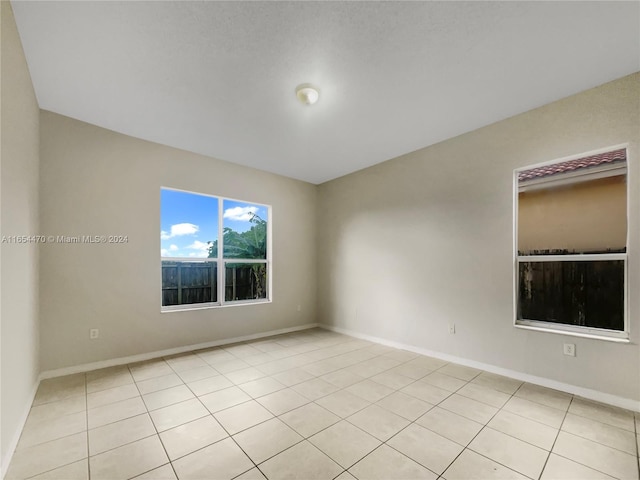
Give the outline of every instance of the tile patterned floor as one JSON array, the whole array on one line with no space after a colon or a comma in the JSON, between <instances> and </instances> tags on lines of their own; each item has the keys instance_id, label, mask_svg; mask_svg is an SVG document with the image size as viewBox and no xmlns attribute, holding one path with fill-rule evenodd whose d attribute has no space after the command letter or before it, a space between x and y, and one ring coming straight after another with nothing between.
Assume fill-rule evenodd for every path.
<instances>
[{"instance_id":1,"label":"tile patterned floor","mask_svg":"<svg viewBox=\"0 0 640 480\"><path fill-rule=\"evenodd\" d=\"M318 329L316 329L43 381L38 391L6 479L92 480L145 479L213 480L218 479L447 479L639 479L640 414L602 405L566 394L466 367Z\"/></svg>"}]
</instances>

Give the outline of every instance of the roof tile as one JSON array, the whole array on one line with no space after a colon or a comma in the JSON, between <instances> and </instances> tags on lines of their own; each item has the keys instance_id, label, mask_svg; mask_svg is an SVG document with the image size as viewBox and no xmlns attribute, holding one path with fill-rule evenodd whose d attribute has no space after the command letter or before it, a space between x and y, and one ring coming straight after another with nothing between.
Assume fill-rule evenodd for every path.
<instances>
[{"instance_id":1,"label":"roof tile","mask_svg":"<svg viewBox=\"0 0 640 480\"><path fill-rule=\"evenodd\" d=\"M518 173L518 181L521 182L534 179L592 167L626 161L626 148L616 150L573 160L553 164L534 168L522 171Z\"/></svg>"}]
</instances>

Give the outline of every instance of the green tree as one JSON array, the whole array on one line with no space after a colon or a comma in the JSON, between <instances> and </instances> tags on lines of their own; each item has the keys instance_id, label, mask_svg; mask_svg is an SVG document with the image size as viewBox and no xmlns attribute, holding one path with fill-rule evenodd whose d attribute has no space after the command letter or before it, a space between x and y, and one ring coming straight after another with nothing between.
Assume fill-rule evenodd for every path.
<instances>
[{"instance_id":1,"label":"green tree","mask_svg":"<svg viewBox=\"0 0 640 480\"><path fill-rule=\"evenodd\" d=\"M241 233L237 232L229 227L223 229L224 250L223 255L224 258L258 259L266 259L267 245L267 222L254 213L249 221L252 225L250 229ZM208 258L214 258L218 256L218 240L208 241L209 247Z\"/></svg>"}]
</instances>

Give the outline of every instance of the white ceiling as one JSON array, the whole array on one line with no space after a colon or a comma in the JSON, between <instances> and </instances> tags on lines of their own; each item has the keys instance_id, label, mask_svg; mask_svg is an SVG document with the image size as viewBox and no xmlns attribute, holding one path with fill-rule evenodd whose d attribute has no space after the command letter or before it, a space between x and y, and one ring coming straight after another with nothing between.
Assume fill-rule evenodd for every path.
<instances>
[{"instance_id":1,"label":"white ceiling","mask_svg":"<svg viewBox=\"0 0 640 480\"><path fill-rule=\"evenodd\" d=\"M40 107L122 133L315 183L320 183L446 139L640 70L640 2L206 2L118 2L13 1L12 4ZM298 104L293 90L299 83L311 82L321 87L321 100L311 107Z\"/></svg>"}]
</instances>

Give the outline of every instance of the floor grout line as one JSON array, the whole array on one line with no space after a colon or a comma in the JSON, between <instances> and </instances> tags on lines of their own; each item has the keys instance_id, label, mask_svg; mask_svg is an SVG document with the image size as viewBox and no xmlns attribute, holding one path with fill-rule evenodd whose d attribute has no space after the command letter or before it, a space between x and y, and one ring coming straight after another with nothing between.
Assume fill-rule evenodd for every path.
<instances>
[{"instance_id":1,"label":"floor grout line","mask_svg":"<svg viewBox=\"0 0 640 480\"><path fill-rule=\"evenodd\" d=\"M166 457L177 479L178 478L177 473L174 468L167 450L161 437L149 410L147 405L137 384L129 366L128 365L130 375L134 378L134 383L139 393L141 399L146 410L146 414L149 418L149 420L153 426L155 433L164 451ZM157 468L160 468L162 465L150 469L148 472L142 472L141 474L135 475L138 476L147 473ZM89 476L89 480L91 480L91 476Z\"/></svg>"},{"instance_id":2,"label":"floor grout line","mask_svg":"<svg viewBox=\"0 0 640 480\"><path fill-rule=\"evenodd\" d=\"M271 350L263 351L256 347L252 347L261 352L247 355L251 352L246 349L236 347L253 346L251 341L241 342L228 346L228 351L223 345L209 349L183 353L128 365L125 366L128 373L138 393L135 397L113 401L89 409L89 398L100 398L99 393L130 385L126 383L96 390L89 393L89 387L88 372L82 374L84 378L84 396L86 431L86 459L89 478L91 478L90 431L146 414L153 426L155 433L117 446L95 455L100 455L116 449L154 436L158 438L174 474L178 478L173 462L181 459L229 438L233 441L234 445L247 457L253 466L236 476L240 476L255 468L267 478L266 474L259 466L301 443L307 442L342 469L336 477L341 475L361 462L385 445L390 448L440 477L455 463L465 451L469 450L512 471L517 471L512 468L469 448L472 442L487 428L529 445L546 451L546 457L538 478L544 474L563 426L569 413L621 431L628 431L620 427L602 422L596 419L569 411L572 404L577 397L569 394L569 403L564 410L558 408L518 394L531 384L522 381L512 394L486 384L475 382L486 372L474 369L477 373L468 379L464 378L459 378L442 369L461 368L460 375L464 375L464 371L467 367L445 362L435 369L421 367L419 362L414 363L417 373L423 368L426 372L418 378L414 378L393 370L425 357L418 355L401 355L402 350L388 347L383 348L376 344L359 340L352 339L346 336L335 334L318 335L306 332L301 335L297 332L284 335L280 335L269 341L269 337L260 339L260 344L273 344L279 347L278 352L294 347L298 350L290 355L271 359L267 358L266 362L250 364L243 359L260 355L268 355ZM152 412L177 405L196 399L208 414L198 418L184 422L163 431L165 432L210 416L218 423L225 433L226 437L199 448L173 460L170 457L156 424L151 416ZM387 443L414 424L459 445L462 449L448 464L441 473L435 472L425 465ZM379 442L375 448L346 468L339 464L328 454L310 441L312 437L338 424L343 421ZM273 419L277 419L302 438L284 449L257 463L252 459L236 440L235 436L261 425ZM421 425L418 421L425 415L436 407L444 409L450 413L483 425L465 446L448 438L430 427ZM489 423L502 411L537 424L551 428L555 428L556 432L552 445L548 450L509 433L505 433L490 426ZM371 407L373 405L377 406L409 423L384 441L353 422L350 418ZM282 419L284 415L312 404L338 417L337 421L307 436L299 432ZM266 410L271 417L232 434L224 425L217 420L216 414L250 402L253 402ZM145 412L125 417L91 429L89 427L89 418L91 410L127 401L138 397L143 404ZM562 419L558 428L553 427L532 418L504 409L513 398L519 398L543 407L553 409L563 413ZM479 422L441 406L444 401L458 394L465 399L477 402L496 410L486 422ZM379 403L388 397L397 393L401 393L426 404L431 405L429 409L413 420L400 415ZM365 401L367 405L358 408L344 417L321 405L318 401L341 392L347 392ZM277 415L263 405L259 400L264 397L287 390L298 394L305 398L306 403L285 411ZM248 399L214 412L210 411L203 402L201 397L219 392L231 388L236 388L248 395ZM174 388L184 386L193 397L150 410L144 397L158 392L161 398L161 392ZM490 391L508 395L508 399L500 407L475 398L469 392L457 393L471 384ZM200 356L209 352L224 352L232 357L228 362L240 361L247 365L223 373L216 369L215 364L221 364L226 363L221 361L212 364ZM307 396L301 394L293 387L319 379L337 389L312 399ZM373 401L369 394L366 399L348 390L351 386L368 381L392 391ZM419 383L428 387L440 390L448 394L435 404L405 391L406 388ZM219 375L229 381L231 385L198 396L189 384L210 379ZM163 388L142 394L138 383L174 374L180 381L179 385ZM282 388L260 395L251 394L243 389L242 385L267 379L271 379L281 384ZM133 367L139 365L143 367L147 364L152 365L156 363L166 365L172 373L162 374L136 380ZM435 373L441 374L465 383L453 390L422 380ZM321 377L346 372L362 378L354 383L350 383L345 386L337 385ZM241 383L237 383L227 376L236 377L232 373L249 368L253 368L265 376ZM291 384L280 382L274 377L298 369L312 377L302 381L295 381ZM199 378L188 383L182 378L181 373L209 366L215 374L203 378ZM399 388L383 383L373 378L386 373L412 380ZM629 432L635 436L635 449L636 465L640 474L640 466L638 438L638 430L636 420L636 414L632 413L633 431ZM584 439L625 454L630 453L578 434L571 434ZM188 364L191 355L207 365L197 365L187 368L181 367ZM72 396L36 405L46 405L66 400ZM347 364L334 369L342 356ZM315 368L305 369L306 365L321 364L328 362ZM569 460L590 469L597 470L574 460ZM52 441L78 434L70 434L51 440ZM268 364L274 364L262 370L258 367ZM296 356L302 364L294 366ZM49 471L69 465L75 462L53 468ZM232 353L235 347L241 356ZM180 357L185 357L185 363L180 363ZM282 345L277 342L276 338L283 342L287 345ZM76 413L59 415L57 418ZM166 463L149 470L163 467ZM296 338L303 335L304 339ZM144 472L137 475L142 475L149 472ZM265 373L266 369L272 373ZM503 388L508 388L507 383ZM378 380L384 380L383 376ZM337 363L332 364L332 360Z\"/></svg>"}]
</instances>

